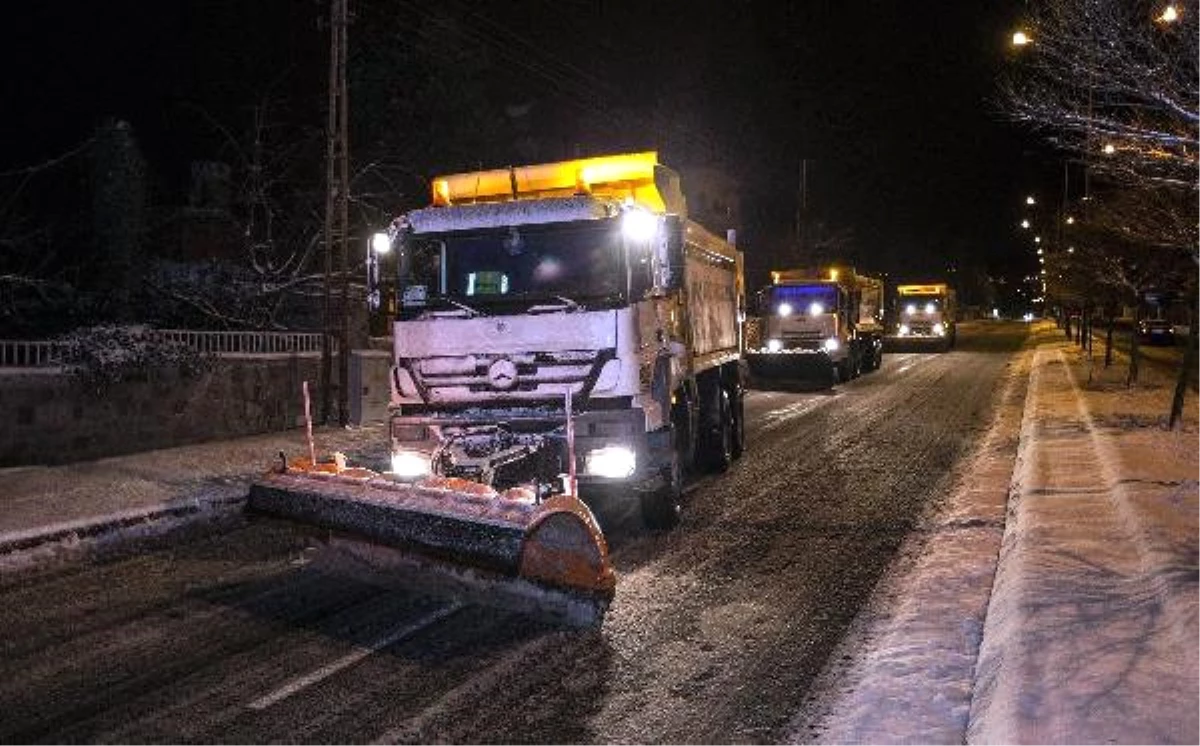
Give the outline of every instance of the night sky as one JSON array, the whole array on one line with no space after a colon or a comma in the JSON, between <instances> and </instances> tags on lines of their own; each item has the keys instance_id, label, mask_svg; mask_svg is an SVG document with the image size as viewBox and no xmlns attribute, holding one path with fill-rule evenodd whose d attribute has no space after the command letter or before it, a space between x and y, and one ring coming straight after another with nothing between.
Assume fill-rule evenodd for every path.
<instances>
[{"instance_id":1,"label":"night sky","mask_svg":"<svg viewBox=\"0 0 1200 746\"><path fill-rule=\"evenodd\" d=\"M590 155L620 147L656 147L670 166L678 159L719 165L742 184L743 246L752 262L788 236L797 204L799 163L807 161L809 215L852 235L857 254L873 270L912 274L973 266L1020 275L1029 261L1015 231L1021 195L1038 187L1048 159L1035 136L1003 121L994 104L996 74L1006 62L1006 41L1022 6L996 3L703 2L583 0L535 0L464 5L406 0L349 0L357 24L350 29L351 44L369 34L360 26L384 12L419 20L435 7L452 8L462 27L445 31L444 43L485 60L480 79L498 106L534 106L533 136ZM129 120L165 193L185 181L189 161L213 157L221 143L209 121L233 122L269 90L291 118L318 128L324 125L327 3L307 0L28 3L9 10L0 38L4 74L2 171L58 155L86 138L106 116ZM633 132L604 132L618 111L647 124ZM425 24L422 33L436 37L438 26Z\"/></svg>"}]
</instances>

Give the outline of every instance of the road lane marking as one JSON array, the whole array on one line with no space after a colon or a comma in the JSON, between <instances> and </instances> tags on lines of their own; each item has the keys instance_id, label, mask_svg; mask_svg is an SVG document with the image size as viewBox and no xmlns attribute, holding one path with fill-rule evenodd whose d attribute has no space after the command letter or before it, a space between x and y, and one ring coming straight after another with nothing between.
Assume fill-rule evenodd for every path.
<instances>
[{"instance_id":1,"label":"road lane marking","mask_svg":"<svg viewBox=\"0 0 1200 746\"><path fill-rule=\"evenodd\" d=\"M800 401L781 408L765 412L761 417L763 424L757 429L761 432L769 432L791 420L807 414L818 408L827 404L836 398L836 394L832 396L828 396Z\"/></svg>"},{"instance_id":2,"label":"road lane marking","mask_svg":"<svg viewBox=\"0 0 1200 746\"><path fill-rule=\"evenodd\" d=\"M397 629L365 646L359 646L357 650L310 673L292 680L282 687L249 703L247 708L261 711L287 698L309 686L319 682L340 671L355 664L377 651L387 647L455 613L463 608L464 604L455 603L431 613L414 622Z\"/></svg>"}]
</instances>

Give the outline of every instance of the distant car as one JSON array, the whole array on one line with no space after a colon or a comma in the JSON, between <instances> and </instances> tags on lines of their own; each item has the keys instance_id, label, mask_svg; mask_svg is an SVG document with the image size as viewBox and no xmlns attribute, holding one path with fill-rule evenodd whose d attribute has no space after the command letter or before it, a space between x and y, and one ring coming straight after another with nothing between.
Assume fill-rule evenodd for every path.
<instances>
[{"instance_id":1,"label":"distant car","mask_svg":"<svg viewBox=\"0 0 1200 746\"><path fill-rule=\"evenodd\" d=\"M1166 320L1158 319L1146 319L1139 322L1138 332L1140 340L1148 344L1169 345L1174 345L1174 333L1172 324Z\"/></svg>"}]
</instances>

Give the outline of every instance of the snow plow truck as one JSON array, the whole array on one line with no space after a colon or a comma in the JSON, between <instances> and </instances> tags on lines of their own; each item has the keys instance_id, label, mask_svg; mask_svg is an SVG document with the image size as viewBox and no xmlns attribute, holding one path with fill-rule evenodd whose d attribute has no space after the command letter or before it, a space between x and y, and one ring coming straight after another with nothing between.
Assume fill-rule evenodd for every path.
<instances>
[{"instance_id":1,"label":"snow plow truck","mask_svg":"<svg viewBox=\"0 0 1200 746\"><path fill-rule=\"evenodd\" d=\"M771 271L771 284L759 291L757 302L758 313L747 324L747 360L751 374L756 381L765 382L770 380L803 381L832 385L878 368L882 363L883 319L883 280L857 273L853 268L836 266L828 268L803 268Z\"/></svg>"},{"instance_id":2,"label":"snow plow truck","mask_svg":"<svg viewBox=\"0 0 1200 746\"><path fill-rule=\"evenodd\" d=\"M956 340L956 318L957 314L956 293L947 283L897 284L895 299L895 334L888 342L889 347L897 349L931 349L944 352L954 347Z\"/></svg>"},{"instance_id":3,"label":"snow plow truck","mask_svg":"<svg viewBox=\"0 0 1200 746\"><path fill-rule=\"evenodd\" d=\"M357 548L357 560L384 568L399 549L533 586L537 593L563 593L590 624L599 622L616 588L605 539L585 498L591 491L638 502L644 525L658 531L676 525L684 475L691 471L723 472L744 451L744 377L739 320L744 295L742 255L733 245L689 220L678 174L659 163L655 151L434 177L431 205L399 216L370 242L373 255L394 257L396 269L389 468L381 473L301 460L269 474L252 487L250 509L335 532Z\"/></svg>"}]
</instances>

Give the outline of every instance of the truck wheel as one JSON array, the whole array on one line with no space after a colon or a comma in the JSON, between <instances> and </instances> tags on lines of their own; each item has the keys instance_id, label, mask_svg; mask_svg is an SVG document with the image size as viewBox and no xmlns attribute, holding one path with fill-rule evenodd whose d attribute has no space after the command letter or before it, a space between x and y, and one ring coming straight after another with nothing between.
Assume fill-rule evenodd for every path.
<instances>
[{"instance_id":1,"label":"truck wheel","mask_svg":"<svg viewBox=\"0 0 1200 746\"><path fill-rule=\"evenodd\" d=\"M683 474L690 474L696 470L697 463L697 432L699 428L698 422L699 416L694 416L689 405L689 398L681 395L671 409L674 450L678 458L680 469Z\"/></svg>"},{"instance_id":2,"label":"truck wheel","mask_svg":"<svg viewBox=\"0 0 1200 746\"><path fill-rule=\"evenodd\" d=\"M705 414L706 423L702 466L708 473L722 473L728 469L733 459L734 425L732 421L732 409L727 391L719 386L715 386L708 402L710 408Z\"/></svg>"},{"instance_id":3,"label":"truck wheel","mask_svg":"<svg viewBox=\"0 0 1200 746\"><path fill-rule=\"evenodd\" d=\"M872 344L868 349L868 353L863 360L862 369L864 373L876 370L879 366L879 353L876 345Z\"/></svg>"},{"instance_id":4,"label":"truck wheel","mask_svg":"<svg viewBox=\"0 0 1200 746\"><path fill-rule=\"evenodd\" d=\"M835 383L840 382L847 382L852 379L851 361L848 359L842 362L834 364L835 371L834 378Z\"/></svg>"},{"instance_id":5,"label":"truck wheel","mask_svg":"<svg viewBox=\"0 0 1200 746\"><path fill-rule=\"evenodd\" d=\"M670 465L664 469L663 479L664 484L656 490L640 493L640 504L643 526L652 531L665 531L674 528L680 520L682 486L683 476L678 451L672 454Z\"/></svg>"},{"instance_id":6,"label":"truck wheel","mask_svg":"<svg viewBox=\"0 0 1200 746\"><path fill-rule=\"evenodd\" d=\"M746 440L745 421L744 392L737 388L733 395L732 418L732 433L731 454L734 459L740 458L744 454Z\"/></svg>"}]
</instances>

